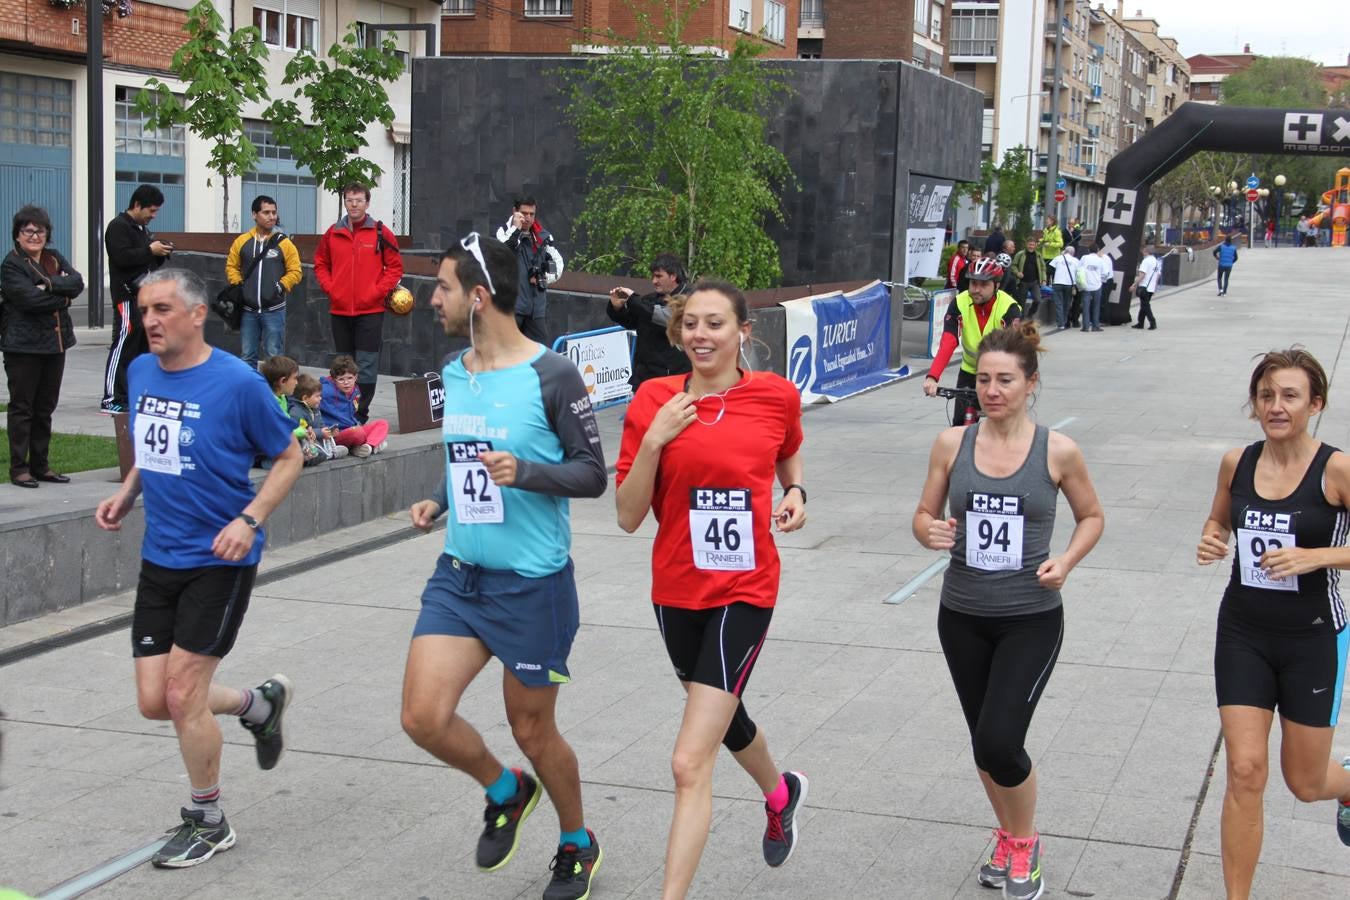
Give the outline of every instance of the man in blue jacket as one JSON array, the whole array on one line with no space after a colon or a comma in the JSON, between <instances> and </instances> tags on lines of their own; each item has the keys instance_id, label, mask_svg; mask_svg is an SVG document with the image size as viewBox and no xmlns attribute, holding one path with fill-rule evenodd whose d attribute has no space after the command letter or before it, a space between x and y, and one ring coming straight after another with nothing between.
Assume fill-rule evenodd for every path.
<instances>
[{"instance_id":1,"label":"man in blue jacket","mask_svg":"<svg viewBox=\"0 0 1350 900\"><path fill-rule=\"evenodd\" d=\"M1227 235L1222 243L1214 248L1213 255L1218 261L1217 277L1218 289L1218 297L1226 296L1231 270L1238 257L1237 248L1232 242L1231 235Z\"/></svg>"}]
</instances>

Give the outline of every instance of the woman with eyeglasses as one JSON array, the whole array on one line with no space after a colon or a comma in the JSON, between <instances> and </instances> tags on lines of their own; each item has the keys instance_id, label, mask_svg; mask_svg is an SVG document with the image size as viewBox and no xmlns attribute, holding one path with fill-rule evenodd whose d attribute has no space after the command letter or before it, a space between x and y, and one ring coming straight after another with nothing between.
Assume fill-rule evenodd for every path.
<instances>
[{"instance_id":1,"label":"woman with eyeglasses","mask_svg":"<svg viewBox=\"0 0 1350 900\"><path fill-rule=\"evenodd\" d=\"M51 468L48 457L52 428L52 416L58 402L67 349L76 343L68 310L73 299L81 294L85 286L81 274L57 251L48 246L52 226L46 210L32 205L21 208L13 219L12 236L14 247L0 266L0 343L9 390L7 425L10 450L10 481L20 487L36 489L41 482L64 484L71 480Z\"/></svg>"},{"instance_id":2,"label":"woman with eyeglasses","mask_svg":"<svg viewBox=\"0 0 1350 900\"><path fill-rule=\"evenodd\" d=\"M763 733L749 717L741 698L761 652L778 595L780 564L771 530L794 532L805 524L800 394L781 376L739 367L751 329L745 295L727 282L704 280L686 297L671 297L670 342L683 348L693 372L650 379L641 385L627 412L616 473L618 522L627 533L635 532L651 510L658 523L652 558L652 599L660 632L687 699L672 759L676 803L666 851L663 898L684 898L694 878L711 824L712 776L720 744L725 746L763 791L768 822L763 841L764 861L775 868L788 860L796 845L798 815L807 796L808 782L803 773L778 771ZM784 488L781 499L773 501L774 476Z\"/></svg>"}]
</instances>

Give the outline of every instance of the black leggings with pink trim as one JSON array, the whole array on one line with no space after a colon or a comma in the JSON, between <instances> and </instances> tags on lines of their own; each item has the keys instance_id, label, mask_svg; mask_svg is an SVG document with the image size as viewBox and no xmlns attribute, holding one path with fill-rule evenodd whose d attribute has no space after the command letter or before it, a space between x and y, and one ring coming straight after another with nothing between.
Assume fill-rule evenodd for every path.
<instances>
[{"instance_id":1,"label":"black leggings with pink trim","mask_svg":"<svg viewBox=\"0 0 1350 900\"><path fill-rule=\"evenodd\" d=\"M700 610L655 605L654 609L667 651L678 678L728 692L739 698L742 694L762 648L774 609L736 602L726 606ZM738 752L750 744L756 733L756 727L740 702L722 743L733 752Z\"/></svg>"}]
</instances>

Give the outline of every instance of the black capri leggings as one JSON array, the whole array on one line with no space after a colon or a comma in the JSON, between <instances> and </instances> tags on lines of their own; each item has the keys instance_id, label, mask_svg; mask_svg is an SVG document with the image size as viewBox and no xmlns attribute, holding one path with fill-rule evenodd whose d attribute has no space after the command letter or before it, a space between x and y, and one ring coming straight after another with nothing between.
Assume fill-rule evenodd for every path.
<instances>
[{"instance_id":1,"label":"black capri leggings","mask_svg":"<svg viewBox=\"0 0 1350 900\"><path fill-rule=\"evenodd\" d=\"M976 616L951 610L944 606L939 609L938 636L970 731L975 764L1001 786L1011 788L1022 784L1031 773L1032 765L1024 746L1031 717L1053 669L1063 641L1063 607L1037 613L1002 617Z\"/></svg>"}]
</instances>

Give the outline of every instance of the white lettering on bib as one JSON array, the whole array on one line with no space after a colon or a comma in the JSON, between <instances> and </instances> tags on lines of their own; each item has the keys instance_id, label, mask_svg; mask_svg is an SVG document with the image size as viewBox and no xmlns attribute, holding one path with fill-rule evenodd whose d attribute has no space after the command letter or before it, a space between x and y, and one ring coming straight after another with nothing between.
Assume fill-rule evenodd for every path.
<instances>
[{"instance_id":1,"label":"white lettering on bib","mask_svg":"<svg viewBox=\"0 0 1350 900\"><path fill-rule=\"evenodd\" d=\"M691 488L689 526L694 563L699 569L719 571L748 571L755 569L755 553L750 490L742 488L702 488Z\"/></svg>"},{"instance_id":2,"label":"white lettering on bib","mask_svg":"<svg viewBox=\"0 0 1350 900\"><path fill-rule=\"evenodd\" d=\"M1271 576L1260 567L1261 559L1266 551L1296 546L1291 515L1283 513L1271 513L1249 508L1244 511L1244 526L1237 530L1240 581L1242 585L1261 589L1294 592L1298 591L1298 579L1296 575L1277 577Z\"/></svg>"},{"instance_id":3,"label":"white lettering on bib","mask_svg":"<svg viewBox=\"0 0 1350 900\"><path fill-rule=\"evenodd\" d=\"M140 470L178 476L182 470L182 461L179 442L182 424L183 402L143 395L138 401L134 422L135 465Z\"/></svg>"},{"instance_id":4,"label":"white lettering on bib","mask_svg":"<svg viewBox=\"0 0 1350 900\"><path fill-rule=\"evenodd\" d=\"M480 453L492 450L492 443L484 441L452 441L447 444L447 456L449 471L448 493L451 495L456 521L462 525L503 523L504 519L504 502L499 487L493 483L485 467L478 459Z\"/></svg>"},{"instance_id":5,"label":"white lettering on bib","mask_svg":"<svg viewBox=\"0 0 1350 900\"><path fill-rule=\"evenodd\" d=\"M1022 568L1024 520L1021 510L1020 498L1016 496L969 492L967 498L965 541L966 545L966 563L969 567L985 571L1018 570Z\"/></svg>"}]
</instances>

